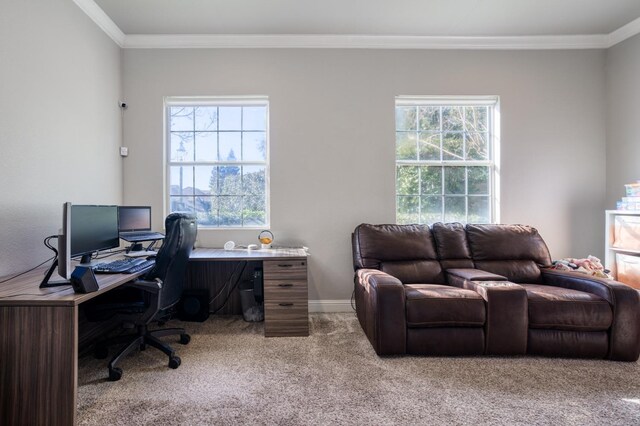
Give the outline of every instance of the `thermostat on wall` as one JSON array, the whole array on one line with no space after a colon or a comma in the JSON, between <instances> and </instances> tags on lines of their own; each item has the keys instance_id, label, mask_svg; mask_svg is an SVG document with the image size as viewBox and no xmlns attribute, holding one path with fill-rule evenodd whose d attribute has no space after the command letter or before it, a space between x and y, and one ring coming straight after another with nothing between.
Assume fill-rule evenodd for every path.
<instances>
[{"instance_id":1,"label":"thermostat on wall","mask_svg":"<svg viewBox=\"0 0 640 426\"><path fill-rule=\"evenodd\" d=\"M128 147L120 147L120 154L123 158L124 157L128 156Z\"/></svg>"}]
</instances>

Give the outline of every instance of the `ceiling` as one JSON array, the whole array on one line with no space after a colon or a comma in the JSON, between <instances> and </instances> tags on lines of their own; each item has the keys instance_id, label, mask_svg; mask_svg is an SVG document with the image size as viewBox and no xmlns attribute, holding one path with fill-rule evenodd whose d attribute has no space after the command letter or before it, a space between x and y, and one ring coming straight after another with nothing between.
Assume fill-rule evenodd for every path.
<instances>
[{"instance_id":1,"label":"ceiling","mask_svg":"<svg viewBox=\"0 0 640 426\"><path fill-rule=\"evenodd\" d=\"M640 0L94 0L97 4L124 34L155 35L195 34L220 35L238 34L257 35L360 35L387 36L391 35L414 36L532 36L609 34L640 17Z\"/></svg>"}]
</instances>

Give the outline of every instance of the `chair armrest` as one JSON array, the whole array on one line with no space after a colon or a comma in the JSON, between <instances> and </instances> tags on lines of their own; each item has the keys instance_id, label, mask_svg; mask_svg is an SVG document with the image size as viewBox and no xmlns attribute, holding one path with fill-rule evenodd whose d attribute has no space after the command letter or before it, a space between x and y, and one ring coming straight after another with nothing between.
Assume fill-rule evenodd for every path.
<instances>
[{"instance_id":1,"label":"chair armrest","mask_svg":"<svg viewBox=\"0 0 640 426\"><path fill-rule=\"evenodd\" d=\"M613 314L613 321L609 338L609 351L608 358L613 360L628 361L636 361L640 354L640 292L618 281L594 277L579 272L561 271L542 269L542 277L545 284L591 293L599 296L608 301L612 308Z\"/></svg>"},{"instance_id":2,"label":"chair armrest","mask_svg":"<svg viewBox=\"0 0 640 426\"><path fill-rule=\"evenodd\" d=\"M452 285L459 287L464 288L464 281L509 281L506 277L478 269L472 268L452 268L445 271L447 282Z\"/></svg>"},{"instance_id":3,"label":"chair armrest","mask_svg":"<svg viewBox=\"0 0 640 426\"><path fill-rule=\"evenodd\" d=\"M137 279L126 284L125 286L139 289L152 294L159 294L161 290L162 286L162 281L149 281Z\"/></svg>"},{"instance_id":4,"label":"chair armrest","mask_svg":"<svg viewBox=\"0 0 640 426\"><path fill-rule=\"evenodd\" d=\"M502 280L488 281L465 280L463 288L475 291L486 301L487 317L485 326L486 340L485 353L489 355L522 355L526 353L528 333L528 302L526 290L518 284Z\"/></svg>"},{"instance_id":5,"label":"chair armrest","mask_svg":"<svg viewBox=\"0 0 640 426\"><path fill-rule=\"evenodd\" d=\"M378 355L406 354L405 290L401 281L391 275L375 269L358 269L356 273L355 281L356 301L356 308L360 322L375 350Z\"/></svg>"}]
</instances>

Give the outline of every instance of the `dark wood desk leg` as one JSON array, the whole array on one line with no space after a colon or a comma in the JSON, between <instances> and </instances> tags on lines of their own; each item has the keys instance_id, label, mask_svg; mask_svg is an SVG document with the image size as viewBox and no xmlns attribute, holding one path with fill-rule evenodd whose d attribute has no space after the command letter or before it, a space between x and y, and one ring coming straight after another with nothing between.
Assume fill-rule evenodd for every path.
<instances>
[{"instance_id":1,"label":"dark wood desk leg","mask_svg":"<svg viewBox=\"0 0 640 426\"><path fill-rule=\"evenodd\" d=\"M77 335L77 307L37 306L24 307L20 306L0 307L0 425L74 425L76 416L78 340Z\"/></svg>"}]
</instances>

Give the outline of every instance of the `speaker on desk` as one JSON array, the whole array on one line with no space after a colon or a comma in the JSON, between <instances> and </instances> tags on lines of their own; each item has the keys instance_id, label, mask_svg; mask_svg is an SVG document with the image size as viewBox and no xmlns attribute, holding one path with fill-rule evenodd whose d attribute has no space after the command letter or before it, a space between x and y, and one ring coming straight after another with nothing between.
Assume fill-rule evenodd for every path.
<instances>
[{"instance_id":1,"label":"speaker on desk","mask_svg":"<svg viewBox=\"0 0 640 426\"><path fill-rule=\"evenodd\" d=\"M76 293L88 293L97 291L99 288L94 273L92 269L88 267L77 266L74 270L71 276L70 280L73 288Z\"/></svg>"},{"instance_id":2,"label":"speaker on desk","mask_svg":"<svg viewBox=\"0 0 640 426\"><path fill-rule=\"evenodd\" d=\"M180 320L185 321L203 322L209 318L209 291L206 289L188 289L183 291L179 306L179 311L178 311Z\"/></svg>"}]
</instances>

